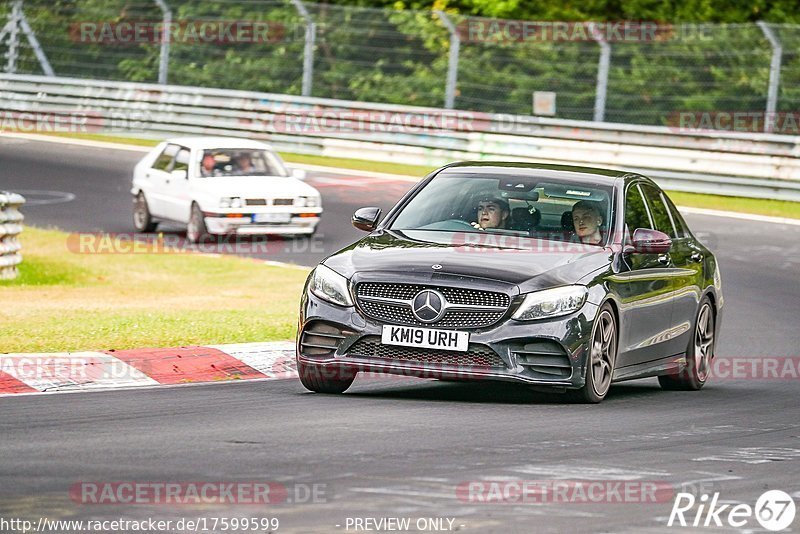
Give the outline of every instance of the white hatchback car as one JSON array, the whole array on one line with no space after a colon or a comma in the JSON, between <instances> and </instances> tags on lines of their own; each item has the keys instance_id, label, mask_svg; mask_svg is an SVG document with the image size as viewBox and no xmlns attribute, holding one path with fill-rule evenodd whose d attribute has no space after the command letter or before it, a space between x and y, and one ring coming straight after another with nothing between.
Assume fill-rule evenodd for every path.
<instances>
[{"instance_id":1,"label":"white hatchback car","mask_svg":"<svg viewBox=\"0 0 800 534\"><path fill-rule=\"evenodd\" d=\"M312 235L315 231L322 212L320 193L314 188L303 182L306 174L300 170L289 172L278 154L267 144L253 140L219 137L186 137L166 140L146 155L135 167L131 192L134 197L134 228L140 232L152 232L160 220L187 224L187 238L195 243L208 234L248 234Z\"/></svg>"}]
</instances>

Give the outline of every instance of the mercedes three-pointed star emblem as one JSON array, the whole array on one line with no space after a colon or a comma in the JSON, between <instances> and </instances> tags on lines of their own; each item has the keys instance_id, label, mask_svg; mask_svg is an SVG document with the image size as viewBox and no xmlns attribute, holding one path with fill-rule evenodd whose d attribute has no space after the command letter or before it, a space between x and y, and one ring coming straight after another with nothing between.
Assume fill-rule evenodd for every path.
<instances>
[{"instance_id":1,"label":"mercedes three-pointed star emblem","mask_svg":"<svg viewBox=\"0 0 800 534\"><path fill-rule=\"evenodd\" d=\"M444 313L446 302L443 295L437 291L425 289L419 292L414 298L412 302L412 310L415 317L422 322L430 323L438 321Z\"/></svg>"}]
</instances>

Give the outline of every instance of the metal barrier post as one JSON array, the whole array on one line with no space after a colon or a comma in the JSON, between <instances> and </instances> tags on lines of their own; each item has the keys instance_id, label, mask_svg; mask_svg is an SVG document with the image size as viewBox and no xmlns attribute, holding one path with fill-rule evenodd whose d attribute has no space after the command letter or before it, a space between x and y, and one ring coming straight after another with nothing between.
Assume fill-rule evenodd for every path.
<instances>
[{"instance_id":1,"label":"metal barrier post","mask_svg":"<svg viewBox=\"0 0 800 534\"><path fill-rule=\"evenodd\" d=\"M599 44L600 48L596 89L596 94L593 119L596 122L603 122L605 113L606 106L607 88L610 64L611 47L605 38L597 28L596 23L589 23L589 29L593 39Z\"/></svg>"},{"instance_id":2,"label":"metal barrier post","mask_svg":"<svg viewBox=\"0 0 800 534\"><path fill-rule=\"evenodd\" d=\"M757 24L762 31L772 47L772 54L770 66L770 73L768 93L766 108L766 116L764 122L764 131L768 133L773 132L780 80L780 74L782 58L782 47L780 41L770 27L764 21L758 21Z\"/></svg>"},{"instance_id":3,"label":"metal barrier post","mask_svg":"<svg viewBox=\"0 0 800 534\"><path fill-rule=\"evenodd\" d=\"M20 253L21 247L18 236L22 231L23 216L18 209L26 200L20 195L8 192L0 191L0 280L9 280L18 277L18 265L23 261Z\"/></svg>"},{"instance_id":4,"label":"metal barrier post","mask_svg":"<svg viewBox=\"0 0 800 534\"><path fill-rule=\"evenodd\" d=\"M170 45L170 28L172 21L172 13L169 7L164 0L155 0L155 2L162 11L163 21L161 40L160 56L158 78L158 84L168 84L168 68Z\"/></svg>"},{"instance_id":5,"label":"metal barrier post","mask_svg":"<svg viewBox=\"0 0 800 534\"><path fill-rule=\"evenodd\" d=\"M455 94L457 83L458 67L460 51L460 39L456 27L446 14L446 13L440 10L434 10L435 13L446 27L450 35L448 66L446 85L445 100L444 107L447 109L454 109Z\"/></svg>"},{"instance_id":6,"label":"metal barrier post","mask_svg":"<svg viewBox=\"0 0 800 534\"><path fill-rule=\"evenodd\" d=\"M305 6L301 0L290 0L306 23L303 68L302 88L301 93L302 96L311 96L313 80L314 51L316 40L316 25Z\"/></svg>"}]
</instances>

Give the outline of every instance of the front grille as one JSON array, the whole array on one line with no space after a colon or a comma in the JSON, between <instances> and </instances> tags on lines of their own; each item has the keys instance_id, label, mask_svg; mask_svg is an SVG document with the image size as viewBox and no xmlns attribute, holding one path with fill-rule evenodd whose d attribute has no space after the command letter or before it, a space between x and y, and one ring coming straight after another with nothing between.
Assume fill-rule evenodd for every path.
<instances>
[{"instance_id":1,"label":"front grille","mask_svg":"<svg viewBox=\"0 0 800 534\"><path fill-rule=\"evenodd\" d=\"M268 205L266 199L256 199L250 198L252 199L246 199L244 203L248 206L264 206Z\"/></svg>"},{"instance_id":2,"label":"front grille","mask_svg":"<svg viewBox=\"0 0 800 534\"><path fill-rule=\"evenodd\" d=\"M462 352L433 349L393 346L381 344L378 336L368 336L360 339L347 350L347 357L373 358L403 362L409 362L467 367L496 368L506 368L505 364L498 354L487 346L476 344L470 344L468 352Z\"/></svg>"},{"instance_id":3,"label":"front grille","mask_svg":"<svg viewBox=\"0 0 800 534\"><path fill-rule=\"evenodd\" d=\"M273 205L276 206L282 206L293 205L294 201L294 199L290 198L277 198L273 200Z\"/></svg>"},{"instance_id":4,"label":"front grille","mask_svg":"<svg viewBox=\"0 0 800 534\"><path fill-rule=\"evenodd\" d=\"M359 296L371 296L404 300L411 300L420 291L426 289L434 289L442 293L449 303L472 306L500 306L507 307L510 301L509 296L503 293L450 287L436 287L420 285L363 282L358 285L357 290Z\"/></svg>"},{"instance_id":5,"label":"front grille","mask_svg":"<svg viewBox=\"0 0 800 534\"><path fill-rule=\"evenodd\" d=\"M433 326L441 328L482 328L493 324L501 319L510 303L510 297L504 293L449 287L432 287L410 284L397 284L364 282L357 285L356 293L360 307L369 316L380 321L419 326ZM416 319L408 305L401 302L376 302L368 300L368 296L399 301L411 301L420 290L435 289L443 295L449 304L471 307L465 310L449 310L436 323L426 323ZM484 310L485 307L503 308L501 310Z\"/></svg>"}]
</instances>

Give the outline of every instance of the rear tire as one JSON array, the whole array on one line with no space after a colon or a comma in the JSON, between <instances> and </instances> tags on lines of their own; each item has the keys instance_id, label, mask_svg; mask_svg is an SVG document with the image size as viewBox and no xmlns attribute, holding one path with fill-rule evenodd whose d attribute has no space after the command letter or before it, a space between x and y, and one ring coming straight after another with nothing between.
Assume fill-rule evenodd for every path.
<instances>
[{"instance_id":1,"label":"rear tire","mask_svg":"<svg viewBox=\"0 0 800 534\"><path fill-rule=\"evenodd\" d=\"M305 388L315 393L336 394L344 393L352 384L357 373L345 369L344 366L333 366L326 368L311 364L307 364L298 360L297 367L300 380Z\"/></svg>"},{"instance_id":2,"label":"rear tire","mask_svg":"<svg viewBox=\"0 0 800 534\"><path fill-rule=\"evenodd\" d=\"M154 221L149 210L149 206L143 193L139 192L134 200L133 211L133 224L134 228L137 232L148 233L155 231L158 223Z\"/></svg>"},{"instance_id":3,"label":"rear tire","mask_svg":"<svg viewBox=\"0 0 800 534\"><path fill-rule=\"evenodd\" d=\"M584 386L580 389L567 391L567 395L573 402L594 404L602 401L610 390L617 353L618 339L616 322L612 308L609 304L604 304L599 311L593 327L586 368L586 378Z\"/></svg>"},{"instance_id":4,"label":"rear tire","mask_svg":"<svg viewBox=\"0 0 800 534\"><path fill-rule=\"evenodd\" d=\"M198 243L208 234L205 222L205 217L197 204L192 204L190 219L187 228L187 240L192 243Z\"/></svg>"},{"instance_id":5,"label":"rear tire","mask_svg":"<svg viewBox=\"0 0 800 534\"><path fill-rule=\"evenodd\" d=\"M666 390L696 391L701 389L705 384L709 376L715 348L715 315L713 307L708 297L704 297L699 306L695 324L694 334L688 345L686 353L687 366L677 374L663 375L658 377L661 387Z\"/></svg>"}]
</instances>

